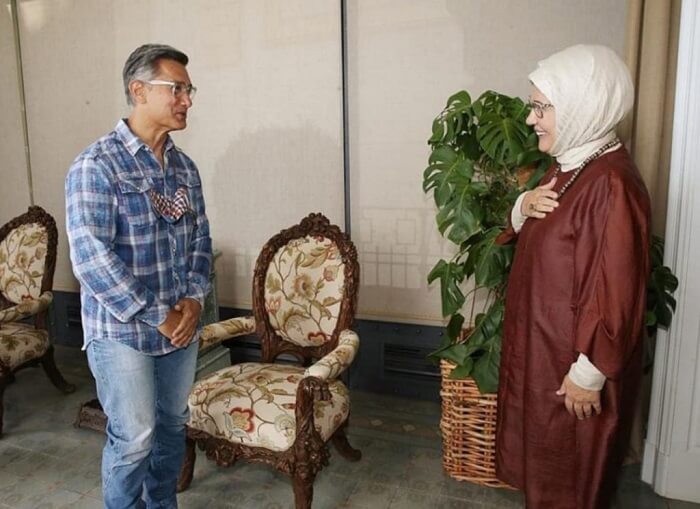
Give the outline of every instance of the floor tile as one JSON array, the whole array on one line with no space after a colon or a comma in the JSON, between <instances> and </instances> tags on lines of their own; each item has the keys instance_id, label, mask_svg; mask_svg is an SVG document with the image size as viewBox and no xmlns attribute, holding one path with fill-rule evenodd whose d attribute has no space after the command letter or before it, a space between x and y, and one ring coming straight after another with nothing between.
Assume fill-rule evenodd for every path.
<instances>
[{"instance_id":1,"label":"floor tile","mask_svg":"<svg viewBox=\"0 0 700 509\"><path fill-rule=\"evenodd\" d=\"M320 472L314 485L313 509L410 509L427 508L522 509L523 501L520 492L488 488L452 479L443 472L439 432L440 406L434 402L413 401L389 396L353 392L351 398L353 406L348 434L350 444L362 450L363 456L359 462L348 462L331 446L330 464ZM102 433L72 427L81 403L94 397L94 384L83 353L77 348L56 347L56 357L59 368L77 389L73 395L63 395L52 386L41 369L24 370L5 392L5 434L0 442L0 509L34 508L89 509L102 507L100 471L101 453L105 439ZM219 467L198 450L194 478L189 490L177 495L181 509L292 509L294 504L292 484L288 477L264 465L239 463L230 468ZM639 479L639 466L625 467L621 475L617 509L700 509L700 505L663 499Z\"/></svg>"},{"instance_id":2,"label":"floor tile","mask_svg":"<svg viewBox=\"0 0 700 509\"><path fill-rule=\"evenodd\" d=\"M441 504L440 496L432 492L423 490L399 489L395 494L389 505L389 509L420 509L437 507L440 502Z\"/></svg>"},{"instance_id":3,"label":"floor tile","mask_svg":"<svg viewBox=\"0 0 700 509\"><path fill-rule=\"evenodd\" d=\"M102 509L103 505L101 501L87 496L83 496L75 501L68 503L59 509Z\"/></svg>"},{"instance_id":4,"label":"floor tile","mask_svg":"<svg viewBox=\"0 0 700 509\"><path fill-rule=\"evenodd\" d=\"M367 480L360 480L344 505L351 507L368 507L374 509L379 509L388 508L398 490L398 487L384 484L374 483Z\"/></svg>"},{"instance_id":5,"label":"floor tile","mask_svg":"<svg viewBox=\"0 0 700 509\"><path fill-rule=\"evenodd\" d=\"M81 495L77 493L60 489L53 489L43 492L37 493L16 505L17 509L57 509L72 505L80 499Z\"/></svg>"}]
</instances>

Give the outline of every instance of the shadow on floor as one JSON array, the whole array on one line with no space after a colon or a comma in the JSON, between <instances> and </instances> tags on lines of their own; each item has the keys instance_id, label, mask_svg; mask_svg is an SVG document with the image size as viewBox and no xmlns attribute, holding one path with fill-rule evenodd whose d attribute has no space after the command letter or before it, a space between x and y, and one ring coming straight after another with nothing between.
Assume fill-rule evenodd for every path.
<instances>
[{"instance_id":1,"label":"shadow on floor","mask_svg":"<svg viewBox=\"0 0 700 509\"><path fill-rule=\"evenodd\" d=\"M439 404L415 401L373 394L352 392L353 407L349 432L351 443L363 451L363 459L356 463L345 462L331 447L331 464L322 471L315 482L313 509L364 508L372 509L457 508L504 509L524 507L520 493L508 490L485 488L452 479L442 473L439 428ZM94 386L83 352L76 348L57 347L57 362L66 378L78 386L76 393L64 396L51 385L41 369L31 369L18 373L16 383L7 388L5 395L5 435L0 441L0 507L20 509L81 508L101 508L100 459L104 436L89 430L73 428L73 423L81 403L95 397ZM264 466L241 463L227 469L218 467L199 451L191 488L177 498L182 509L209 509L228 508L271 509L294 508L291 483L286 477ZM662 499L640 480L638 466L625 467L619 491L617 509L700 509L700 505Z\"/></svg>"}]
</instances>

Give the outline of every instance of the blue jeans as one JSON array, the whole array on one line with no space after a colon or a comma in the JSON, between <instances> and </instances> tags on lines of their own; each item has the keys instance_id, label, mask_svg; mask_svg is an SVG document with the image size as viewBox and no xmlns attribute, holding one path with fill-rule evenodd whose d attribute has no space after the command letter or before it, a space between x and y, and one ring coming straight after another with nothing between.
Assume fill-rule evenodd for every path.
<instances>
[{"instance_id":1,"label":"blue jeans","mask_svg":"<svg viewBox=\"0 0 700 509\"><path fill-rule=\"evenodd\" d=\"M108 418L107 439L102 458L102 490L105 509L143 508L144 502L147 508L177 508L176 493L177 478L184 458L185 440L185 425L189 416L187 399L194 380L198 343L162 356L149 356L117 342L105 340L92 340L87 347L89 365L96 382L98 398Z\"/></svg>"}]
</instances>

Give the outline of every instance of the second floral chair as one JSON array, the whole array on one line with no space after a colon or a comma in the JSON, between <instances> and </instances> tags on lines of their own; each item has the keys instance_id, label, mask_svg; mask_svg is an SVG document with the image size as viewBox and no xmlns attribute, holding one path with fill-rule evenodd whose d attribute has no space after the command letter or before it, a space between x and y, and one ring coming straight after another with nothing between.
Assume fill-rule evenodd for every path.
<instances>
[{"instance_id":1,"label":"second floral chair","mask_svg":"<svg viewBox=\"0 0 700 509\"><path fill-rule=\"evenodd\" d=\"M54 219L41 207L31 206L27 212L15 218L0 228L0 437L3 431L3 397L5 389L15 380L15 373L25 368L41 364L52 384L65 394L74 392L75 386L67 382L58 370L54 360L54 349L49 337L48 326L49 307L53 299L52 288L57 252L58 235Z\"/></svg>"},{"instance_id":2,"label":"second floral chair","mask_svg":"<svg viewBox=\"0 0 700 509\"><path fill-rule=\"evenodd\" d=\"M257 259L253 284L253 317L234 318L205 327L200 342L200 349L232 337L256 333L261 338L262 362L237 364L220 370L195 383L189 399L190 413L187 454L179 485L180 490L186 489L192 480L195 457L195 443L220 465L230 466L239 458L266 463L291 477L296 509L311 507L314 477L329 460L328 442L332 442L345 458L357 462L362 454L350 446L345 434L350 408L349 392L338 376L352 363L359 347L359 337L350 329L356 309L359 272L356 249L347 236L320 214L311 214L299 224L277 234L266 243ZM280 354L292 355L301 365L274 362Z\"/></svg>"}]
</instances>

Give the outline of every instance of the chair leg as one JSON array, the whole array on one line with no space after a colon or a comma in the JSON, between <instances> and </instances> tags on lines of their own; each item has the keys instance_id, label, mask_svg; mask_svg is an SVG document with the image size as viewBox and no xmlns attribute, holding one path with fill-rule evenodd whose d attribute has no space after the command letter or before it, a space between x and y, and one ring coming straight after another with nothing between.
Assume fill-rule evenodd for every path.
<instances>
[{"instance_id":1,"label":"chair leg","mask_svg":"<svg viewBox=\"0 0 700 509\"><path fill-rule=\"evenodd\" d=\"M190 485L193 478L193 474L196 458L195 441L187 436L186 441L185 457L178 477L177 490L178 493L186 490Z\"/></svg>"},{"instance_id":2,"label":"chair leg","mask_svg":"<svg viewBox=\"0 0 700 509\"><path fill-rule=\"evenodd\" d=\"M1 379L0 380L0 438L2 438L3 432L3 427L4 407L4 401L5 381Z\"/></svg>"},{"instance_id":3,"label":"chair leg","mask_svg":"<svg viewBox=\"0 0 700 509\"><path fill-rule=\"evenodd\" d=\"M349 442L346 435L345 430L347 423L343 425L332 435L331 440L338 452L346 459L353 462L361 460L362 455L361 451L352 447Z\"/></svg>"},{"instance_id":4,"label":"chair leg","mask_svg":"<svg viewBox=\"0 0 700 509\"><path fill-rule=\"evenodd\" d=\"M1 362L0 363L0 439L3 433L4 411L4 396L5 388L9 385L14 381L14 375L10 369Z\"/></svg>"},{"instance_id":5,"label":"chair leg","mask_svg":"<svg viewBox=\"0 0 700 509\"><path fill-rule=\"evenodd\" d=\"M76 389L75 385L68 383L57 369L54 358L54 349L52 345L50 345L46 353L41 357L40 361L45 372L53 385L65 394L73 393Z\"/></svg>"},{"instance_id":6,"label":"chair leg","mask_svg":"<svg viewBox=\"0 0 700 509\"><path fill-rule=\"evenodd\" d=\"M316 475L308 471L304 472L297 471L292 477L293 488L295 500L295 509L311 509L311 507L313 496L313 483Z\"/></svg>"}]
</instances>

